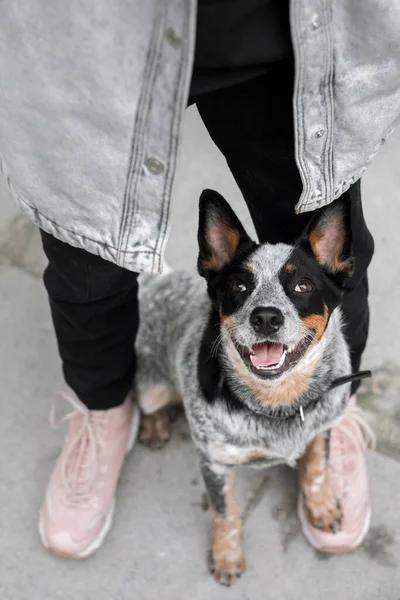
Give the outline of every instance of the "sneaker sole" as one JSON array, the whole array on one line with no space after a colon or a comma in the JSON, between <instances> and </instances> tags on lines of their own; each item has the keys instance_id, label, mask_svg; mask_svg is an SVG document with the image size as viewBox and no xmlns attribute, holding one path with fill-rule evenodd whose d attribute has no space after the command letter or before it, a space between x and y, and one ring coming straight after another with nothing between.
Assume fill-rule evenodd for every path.
<instances>
[{"instance_id":1,"label":"sneaker sole","mask_svg":"<svg viewBox=\"0 0 400 600\"><path fill-rule=\"evenodd\" d=\"M75 553L61 550L48 544L44 531L42 508L40 512L38 528L40 537L43 545L48 552L59 557L78 560L88 558L98 550L102 545L112 525L115 509L115 494L113 497L102 528L97 537L91 543L88 547L81 551ZM140 424L140 408L134 403L130 432L127 445L126 454L130 452L137 438Z\"/></svg>"},{"instance_id":2,"label":"sneaker sole","mask_svg":"<svg viewBox=\"0 0 400 600\"><path fill-rule=\"evenodd\" d=\"M371 512L371 506L366 515L362 530L359 535L353 543L340 546L335 545L331 546L327 545L321 545L314 537L310 528L311 527L306 517L304 507L304 502L300 493L299 495L297 508L303 534L309 543L317 550L324 553L345 553L353 551L363 543L368 533L370 527L372 510Z\"/></svg>"}]
</instances>

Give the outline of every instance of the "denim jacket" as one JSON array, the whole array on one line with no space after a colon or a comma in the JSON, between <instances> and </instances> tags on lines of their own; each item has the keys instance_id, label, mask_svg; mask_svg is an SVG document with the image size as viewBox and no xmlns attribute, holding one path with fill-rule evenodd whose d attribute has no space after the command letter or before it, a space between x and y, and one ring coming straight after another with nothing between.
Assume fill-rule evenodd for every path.
<instances>
[{"instance_id":1,"label":"denim jacket","mask_svg":"<svg viewBox=\"0 0 400 600\"><path fill-rule=\"evenodd\" d=\"M196 0L96 0L75 0L68 2L40 0L0 0L0 166L13 195L23 212L41 228L64 241L135 271L160 272L168 230L169 210L182 119L188 98L194 52ZM293 102L296 142L296 158L304 189L296 207L299 212L311 211L333 201L358 179L400 119L400 3L396 0L291 0L291 28L295 59L295 84Z\"/></svg>"}]
</instances>

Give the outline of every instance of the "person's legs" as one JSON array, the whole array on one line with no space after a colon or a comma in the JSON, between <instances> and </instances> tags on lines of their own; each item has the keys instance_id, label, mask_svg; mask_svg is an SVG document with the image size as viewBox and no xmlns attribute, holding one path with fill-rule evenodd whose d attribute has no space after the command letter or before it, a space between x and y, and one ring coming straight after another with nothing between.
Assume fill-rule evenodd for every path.
<instances>
[{"instance_id":1,"label":"person's legs","mask_svg":"<svg viewBox=\"0 0 400 600\"><path fill-rule=\"evenodd\" d=\"M313 213L295 214L295 206L301 194L302 186L295 159L292 98L293 78L293 66L287 63L275 71L244 84L222 90L194 99L206 127L215 143L224 155L249 209L260 242L281 243L293 243L301 234ZM373 240L364 220L361 202L360 185L359 180L344 195L351 204L351 215L353 242L356 269L346 288L342 307L345 315L345 332L351 352L353 371L358 370L367 339L369 320L367 268L373 255ZM355 382L353 392L358 387Z\"/></svg>"},{"instance_id":2,"label":"person's legs","mask_svg":"<svg viewBox=\"0 0 400 600\"><path fill-rule=\"evenodd\" d=\"M213 140L223 153L247 204L260 241L273 243L282 242L293 243L300 235L311 217L310 213L295 215L295 206L301 194L301 182L295 160L292 99L293 71L291 66L287 65L256 80L197 98L196 103L201 116ZM364 449L370 433L352 397L343 421L331 431L329 460L330 482L343 513L341 532L322 532L313 527L308 517L299 509L304 532L314 546L324 551L337 552L350 550L362 542L369 527L370 502ZM373 241L363 217L359 180L344 195L350 203L355 273L349 280L344 296L345 332L350 347L353 371L358 370L367 339L369 320L367 268L373 255Z\"/></svg>"},{"instance_id":3,"label":"person's legs","mask_svg":"<svg viewBox=\"0 0 400 600\"><path fill-rule=\"evenodd\" d=\"M44 281L49 297L52 316L66 383L90 410L105 410L122 404L132 386L135 365L134 344L138 326L138 290L137 275L82 249L73 247L41 231L43 248L49 262L44 274Z\"/></svg>"},{"instance_id":4,"label":"person's legs","mask_svg":"<svg viewBox=\"0 0 400 600\"><path fill-rule=\"evenodd\" d=\"M114 506L114 493L125 455L131 445L138 426L138 411L134 409L129 393L132 387L135 365L134 345L138 324L137 274L125 270L83 250L70 246L41 231L44 250L49 262L44 275L44 281L49 297L52 316L65 378L71 392L67 398L75 410L67 417L70 424L63 448L51 475L41 510L39 527L41 538L46 548L55 554L75 558L84 558L98 549L111 525Z\"/></svg>"}]
</instances>

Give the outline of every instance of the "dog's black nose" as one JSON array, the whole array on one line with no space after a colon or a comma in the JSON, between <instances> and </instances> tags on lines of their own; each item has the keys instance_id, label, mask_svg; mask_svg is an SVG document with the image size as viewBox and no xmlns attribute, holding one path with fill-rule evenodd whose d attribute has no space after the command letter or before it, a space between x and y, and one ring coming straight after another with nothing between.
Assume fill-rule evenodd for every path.
<instances>
[{"instance_id":1,"label":"dog's black nose","mask_svg":"<svg viewBox=\"0 0 400 600\"><path fill-rule=\"evenodd\" d=\"M250 322L254 330L258 333L266 335L276 332L282 325L284 320L284 316L280 310L274 307L256 307L253 311L250 317Z\"/></svg>"}]
</instances>

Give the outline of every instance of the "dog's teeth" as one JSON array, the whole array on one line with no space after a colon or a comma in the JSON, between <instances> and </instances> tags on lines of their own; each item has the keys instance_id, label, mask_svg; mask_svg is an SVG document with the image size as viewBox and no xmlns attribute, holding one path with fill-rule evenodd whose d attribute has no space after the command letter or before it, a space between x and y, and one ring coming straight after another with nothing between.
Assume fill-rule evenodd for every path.
<instances>
[{"instance_id":1,"label":"dog's teeth","mask_svg":"<svg viewBox=\"0 0 400 600\"><path fill-rule=\"evenodd\" d=\"M286 352L288 351L284 350L281 357L279 362L277 366L280 367L282 366L284 362L286 357Z\"/></svg>"}]
</instances>

